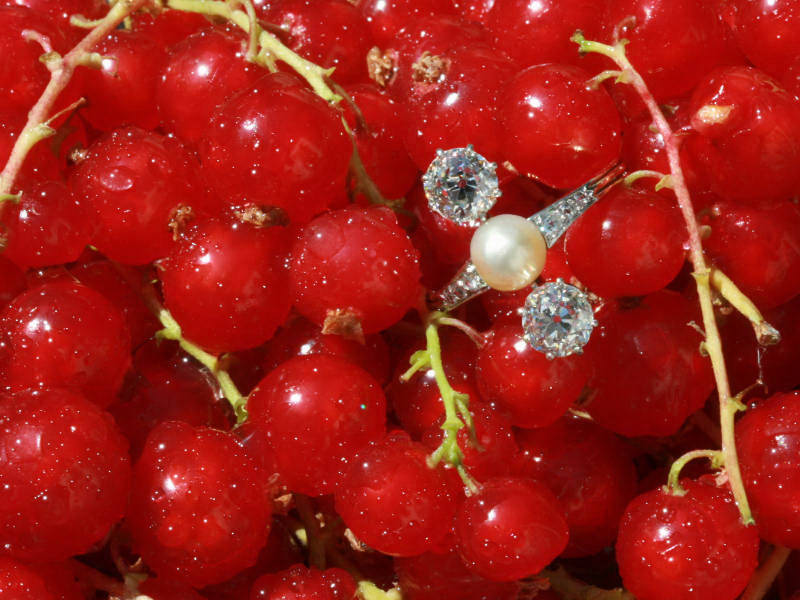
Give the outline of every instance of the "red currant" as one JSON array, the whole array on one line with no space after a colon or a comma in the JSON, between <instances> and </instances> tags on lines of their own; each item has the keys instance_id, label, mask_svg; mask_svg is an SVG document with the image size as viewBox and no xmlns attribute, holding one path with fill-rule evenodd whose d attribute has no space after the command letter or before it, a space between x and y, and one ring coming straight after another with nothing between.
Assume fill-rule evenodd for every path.
<instances>
[{"instance_id":1,"label":"red currant","mask_svg":"<svg viewBox=\"0 0 800 600\"><path fill-rule=\"evenodd\" d=\"M299 564L277 573L264 575L254 583L250 596L250 600L349 600L355 597L356 584L351 575L341 569L333 568L322 571Z\"/></svg>"}]
</instances>

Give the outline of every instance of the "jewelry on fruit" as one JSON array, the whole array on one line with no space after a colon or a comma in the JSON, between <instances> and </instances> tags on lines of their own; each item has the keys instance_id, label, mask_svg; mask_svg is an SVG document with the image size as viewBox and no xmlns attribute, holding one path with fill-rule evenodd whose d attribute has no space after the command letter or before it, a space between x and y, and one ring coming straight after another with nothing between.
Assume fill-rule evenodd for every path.
<instances>
[{"instance_id":1,"label":"jewelry on fruit","mask_svg":"<svg viewBox=\"0 0 800 600\"><path fill-rule=\"evenodd\" d=\"M464 148L456 148L436 151L436 156L429 166L422 178L424 191L430 208L442 216L460 225L475 226L484 222L488 212L494 205L501 194L496 173L496 164L488 162L485 158L473 150L472 144Z\"/></svg>"},{"instance_id":2,"label":"jewelry on fruit","mask_svg":"<svg viewBox=\"0 0 800 600\"><path fill-rule=\"evenodd\" d=\"M437 310L449 311L491 289L510 291L522 289L534 283L544 266L546 252L586 210L599 200L608 190L624 177L624 169L620 164L616 164L605 172L527 219L512 215L502 215L489 219L478 228L473 237L470 247L471 259L466 262L447 286L432 295L431 300Z\"/></svg>"}]
</instances>

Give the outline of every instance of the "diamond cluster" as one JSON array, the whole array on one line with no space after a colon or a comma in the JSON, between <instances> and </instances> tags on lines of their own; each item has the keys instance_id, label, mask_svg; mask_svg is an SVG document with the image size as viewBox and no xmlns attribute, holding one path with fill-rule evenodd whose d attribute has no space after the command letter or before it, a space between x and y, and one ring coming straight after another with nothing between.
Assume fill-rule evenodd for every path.
<instances>
[{"instance_id":1,"label":"diamond cluster","mask_svg":"<svg viewBox=\"0 0 800 600\"><path fill-rule=\"evenodd\" d=\"M430 208L446 218L460 225L477 226L485 220L488 212L494 205L500 194L495 164L489 162L469 145L465 148L455 148L444 151L438 149L436 158L432 161L422 179L425 192Z\"/></svg>"},{"instance_id":2,"label":"diamond cluster","mask_svg":"<svg viewBox=\"0 0 800 600\"><path fill-rule=\"evenodd\" d=\"M546 354L548 358L563 357L582 352L582 348L586 345L596 324L592 307L584 293L576 287L566 284L561 279L536 287L526 299L522 314L524 337L527 343L537 350Z\"/></svg>"}]
</instances>

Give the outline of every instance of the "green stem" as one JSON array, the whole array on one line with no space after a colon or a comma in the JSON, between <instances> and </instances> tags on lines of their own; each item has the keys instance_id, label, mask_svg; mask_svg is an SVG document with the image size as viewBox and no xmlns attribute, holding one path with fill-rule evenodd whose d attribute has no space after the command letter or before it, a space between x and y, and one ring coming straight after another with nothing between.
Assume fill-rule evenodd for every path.
<instances>
[{"instance_id":1,"label":"green stem","mask_svg":"<svg viewBox=\"0 0 800 600\"><path fill-rule=\"evenodd\" d=\"M680 473L687 463L697 458L710 458L713 468L718 468L722 466L725 458L720 450L695 450L686 453L673 462L668 475L668 481L667 486L669 491L675 495L682 496L686 494L686 490L680 485Z\"/></svg>"},{"instance_id":2,"label":"green stem","mask_svg":"<svg viewBox=\"0 0 800 600\"><path fill-rule=\"evenodd\" d=\"M360 581L358 585L357 594L358 597L363 600L402 600L402 596L399 590L393 588L393 589L386 591L382 590L369 581Z\"/></svg>"},{"instance_id":3,"label":"green stem","mask_svg":"<svg viewBox=\"0 0 800 600\"><path fill-rule=\"evenodd\" d=\"M625 177L623 181L625 185L630 187L634 182L640 179L645 178L655 178L659 180L663 180L667 175L658 171L652 170L638 170L629 174Z\"/></svg>"}]
</instances>

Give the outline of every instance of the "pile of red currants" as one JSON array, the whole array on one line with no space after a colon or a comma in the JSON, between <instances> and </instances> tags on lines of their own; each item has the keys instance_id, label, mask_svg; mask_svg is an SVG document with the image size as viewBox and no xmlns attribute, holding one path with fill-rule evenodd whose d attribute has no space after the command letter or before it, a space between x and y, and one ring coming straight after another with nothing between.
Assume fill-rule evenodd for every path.
<instances>
[{"instance_id":1,"label":"pile of red currants","mask_svg":"<svg viewBox=\"0 0 800 600\"><path fill-rule=\"evenodd\" d=\"M0 459L0 600L627 600L787 600L800 598L795 550L800 548L800 312L800 0L0 0ZM577 221L549 252L539 283L563 280L588 293L598 324L583 353L550 360L525 341L520 315L529 290L489 293L445 314L425 300L467 261L475 226L453 223L429 206L420 179L438 150L470 146L496 165L501 197L490 213L530 216L620 161L629 175Z\"/></svg>"}]
</instances>

